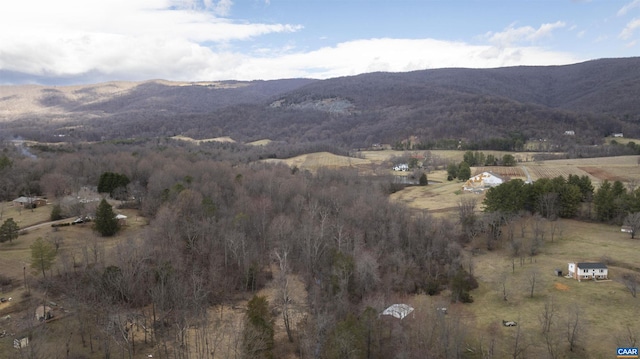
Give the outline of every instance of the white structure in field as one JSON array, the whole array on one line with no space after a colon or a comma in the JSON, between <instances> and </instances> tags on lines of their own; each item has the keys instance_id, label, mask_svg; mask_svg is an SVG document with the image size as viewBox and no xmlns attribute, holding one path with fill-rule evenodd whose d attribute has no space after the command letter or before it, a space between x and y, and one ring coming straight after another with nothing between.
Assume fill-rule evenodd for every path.
<instances>
[{"instance_id":1,"label":"white structure in field","mask_svg":"<svg viewBox=\"0 0 640 359\"><path fill-rule=\"evenodd\" d=\"M602 279L607 279L608 275L608 269L606 265L602 263L595 263L583 262L581 263L569 263L568 268L569 276L579 281L583 280Z\"/></svg>"},{"instance_id":2,"label":"white structure in field","mask_svg":"<svg viewBox=\"0 0 640 359\"><path fill-rule=\"evenodd\" d=\"M408 171L409 169L409 168L408 164L400 164L398 165L393 167L393 170L396 171Z\"/></svg>"},{"instance_id":3,"label":"white structure in field","mask_svg":"<svg viewBox=\"0 0 640 359\"><path fill-rule=\"evenodd\" d=\"M468 191L482 191L488 188L494 187L499 185L505 182L503 178L491 172L483 172L468 179L463 186L463 190Z\"/></svg>"},{"instance_id":4,"label":"white structure in field","mask_svg":"<svg viewBox=\"0 0 640 359\"><path fill-rule=\"evenodd\" d=\"M394 304L382 311L382 315L390 315L394 317L399 319L403 319L408 315L414 310L414 308L406 304Z\"/></svg>"}]
</instances>

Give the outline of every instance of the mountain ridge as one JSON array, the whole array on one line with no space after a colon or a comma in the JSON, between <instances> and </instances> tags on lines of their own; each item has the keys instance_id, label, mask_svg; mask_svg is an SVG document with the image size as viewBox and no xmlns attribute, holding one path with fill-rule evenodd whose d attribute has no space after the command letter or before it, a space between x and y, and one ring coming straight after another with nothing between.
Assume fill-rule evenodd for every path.
<instances>
[{"instance_id":1,"label":"mountain ridge","mask_svg":"<svg viewBox=\"0 0 640 359\"><path fill-rule=\"evenodd\" d=\"M569 142L594 145L602 137L615 131L640 138L640 101L636 101L640 88L640 57L594 60L572 65L552 66L523 66L485 69L446 68L397 73L379 72L321 80L295 79L244 82L240 81L176 82L153 80L138 83L116 82L68 87L26 86L22 92L16 87L0 86L0 121L4 123L3 136L39 137L51 141L54 134L72 135L67 137L87 140L99 138L148 137L182 135L198 138L229 136L243 142L264 138L288 142L306 142L329 141L346 146L361 147L376 143L394 143L412 136L426 143L448 138L480 143L500 138L544 138L559 142L567 141L562 136L565 130L574 130L579 135ZM29 128L29 124L43 124L47 134L36 135L41 128ZM70 127L76 128L73 134L64 132Z\"/></svg>"}]
</instances>

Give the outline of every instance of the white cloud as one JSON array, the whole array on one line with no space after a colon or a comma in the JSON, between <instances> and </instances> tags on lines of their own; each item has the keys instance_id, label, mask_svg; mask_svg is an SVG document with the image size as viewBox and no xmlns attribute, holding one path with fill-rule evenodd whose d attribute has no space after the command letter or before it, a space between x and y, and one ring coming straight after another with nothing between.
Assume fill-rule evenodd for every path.
<instances>
[{"instance_id":1,"label":"white cloud","mask_svg":"<svg viewBox=\"0 0 640 359\"><path fill-rule=\"evenodd\" d=\"M454 67L488 68L495 67L525 65L550 65L575 63L581 60L568 54L531 47L512 47L499 49L491 46L480 46L459 42L450 42L431 39L400 39L380 38L345 42L332 47L327 47L311 52L282 55L276 58L245 58L235 70L238 78L249 79L259 78L267 79L302 77L328 78L377 71L401 72L433 68Z\"/></svg>"},{"instance_id":2,"label":"white cloud","mask_svg":"<svg viewBox=\"0 0 640 359\"><path fill-rule=\"evenodd\" d=\"M635 29L639 28L640 26L640 18L635 18L626 25L619 35L619 38L624 39L628 39L633 36Z\"/></svg>"},{"instance_id":3,"label":"white cloud","mask_svg":"<svg viewBox=\"0 0 640 359\"><path fill-rule=\"evenodd\" d=\"M530 26L514 27L514 24L509 25L503 32L489 32L485 34L485 38L489 40L492 43L498 46L510 46L517 43L526 42L533 42L538 41L543 38L551 36L552 32L557 29L565 27L567 23L560 21L553 23L547 23L543 24L537 29Z\"/></svg>"},{"instance_id":4,"label":"white cloud","mask_svg":"<svg viewBox=\"0 0 640 359\"><path fill-rule=\"evenodd\" d=\"M10 71L28 76L77 78L91 81L91 76L101 79L143 80L153 78L188 81L237 79L242 80L303 77L326 78L376 71L404 71L445 67L470 67L479 68L524 65L545 65L575 63L581 60L563 52L555 52L532 46L523 46L522 42L534 43L566 25L562 22L544 24L537 28L511 26L499 33L488 33L486 37L494 46L425 39L378 38L349 41L310 51L299 50L288 42L279 49L256 43L252 53L241 53L232 45L234 41L249 40L271 34L284 34L300 31L303 26L288 24L270 24L233 21L223 16L230 13L233 2L229 0L113 0L103 1L71 0L22 0L0 11L0 71Z\"/></svg>"},{"instance_id":5,"label":"white cloud","mask_svg":"<svg viewBox=\"0 0 640 359\"><path fill-rule=\"evenodd\" d=\"M22 0L4 8L0 13L0 70L12 71L41 76L72 76L94 71L109 74L133 75L139 77L145 74L162 75L167 68L165 78L175 75L183 77L187 70L197 70L199 66L209 66L217 61L224 61L226 54L213 52L212 47L223 47L230 41L246 40L269 34L300 31L300 25L235 22L220 16L228 13L233 3L229 0L112 0L99 2L82 0L60 0L56 1Z\"/></svg>"},{"instance_id":6,"label":"white cloud","mask_svg":"<svg viewBox=\"0 0 640 359\"><path fill-rule=\"evenodd\" d=\"M623 16L627 14L631 9L638 7L640 7L640 0L635 0L625 5L621 8L619 10L617 13L618 16Z\"/></svg>"}]
</instances>

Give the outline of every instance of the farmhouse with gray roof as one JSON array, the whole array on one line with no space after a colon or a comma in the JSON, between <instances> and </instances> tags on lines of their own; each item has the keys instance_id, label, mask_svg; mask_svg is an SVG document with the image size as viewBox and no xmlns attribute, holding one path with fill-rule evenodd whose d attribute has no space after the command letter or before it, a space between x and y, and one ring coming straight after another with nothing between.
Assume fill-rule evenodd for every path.
<instances>
[{"instance_id":1,"label":"farmhouse with gray roof","mask_svg":"<svg viewBox=\"0 0 640 359\"><path fill-rule=\"evenodd\" d=\"M602 279L608 279L608 269L606 265L602 263L581 262L579 263L569 263L568 266L569 277L570 276L579 281L583 280Z\"/></svg>"}]
</instances>

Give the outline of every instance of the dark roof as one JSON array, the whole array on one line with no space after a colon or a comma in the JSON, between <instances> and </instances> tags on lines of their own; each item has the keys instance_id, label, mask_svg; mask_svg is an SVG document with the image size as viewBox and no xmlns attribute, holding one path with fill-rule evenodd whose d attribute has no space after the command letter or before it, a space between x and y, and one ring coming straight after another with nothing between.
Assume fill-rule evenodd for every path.
<instances>
[{"instance_id":1,"label":"dark roof","mask_svg":"<svg viewBox=\"0 0 640 359\"><path fill-rule=\"evenodd\" d=\"M583 269L605 269L608 267L604 264L602 263L594 263L588 262L585 262L581 263L577 263L577 267Z\"/></svg>"}]
</instances>

